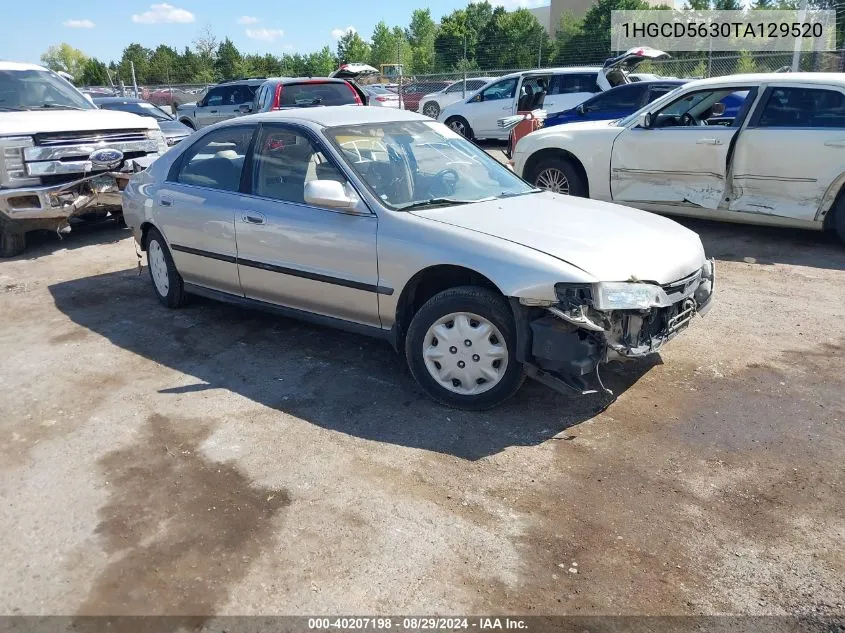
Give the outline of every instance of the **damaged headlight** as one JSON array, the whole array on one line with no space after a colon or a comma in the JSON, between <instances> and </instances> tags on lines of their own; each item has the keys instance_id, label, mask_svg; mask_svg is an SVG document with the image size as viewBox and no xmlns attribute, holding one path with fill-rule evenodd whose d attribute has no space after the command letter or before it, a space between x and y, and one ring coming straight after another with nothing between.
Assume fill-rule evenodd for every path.
<instances>
[{"instance_id":1,"label":"damaged headlight","mask_svg":"<svg viewBox=\"0 0 845 633\"><path fill-rule=\"evenodd\" d=\"M164 135L159 128L155 130L149 129L151 130L147 130L147 136L148 138L156 141L157 147L157 152L160 154L164 154L168 149L168 144L166 139Z\"/></svg>"},{"instance_id":2,"label":"damaged headlight","mask_svg":"<svg viewBox=\"0 0 845 633\"><path fill-rule=\"evenodd\" d=\"M28 136L19 136L17 137L7 137L0 139L0 176L0 186L16 187L36 184L40 182L39 178L29 177L26 172L24 149L33 146L33 138Z\"/></svg>"},{"instance_id":3,"label":"damaged headlight","mask_svg":"<svg viewBox=\"0 0 845 633\"><path fill-rule=\"evenodd\" d=\"M593 305L596 309L604 311L611 310L643 310L664 304L664 294L658 285L644 283L605 282L594 285Z\"/></svg>"}]
</instances>

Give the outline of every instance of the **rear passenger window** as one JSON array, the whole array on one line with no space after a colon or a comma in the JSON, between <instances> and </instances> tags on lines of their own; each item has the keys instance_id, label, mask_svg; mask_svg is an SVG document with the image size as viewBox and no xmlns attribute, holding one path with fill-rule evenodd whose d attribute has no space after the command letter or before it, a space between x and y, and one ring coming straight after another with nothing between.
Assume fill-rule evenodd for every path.
<instances>
[{"instance_id":1,"label":"rear passenger window","mask_svg":"<svg viewBox=\"0 0 845 633\"><path fill-rule=\"evenodd\" d=\"M552 79L550 90L550 94L596 93L601 91L597 85L597 73L567 73L565 74L555 75Z\"/></svg>"},{"instance_id":2,"label":"rear passenger window","mask_svg":"<svg viewBox=\"0 0 845 633\"><path fill-rule=\"evenodd\" d=\"M845 129L845 95L839 91L811 88L775 88L771 93L764 107L758 123L758 127L783 128L838 128Z\"/></svg>"},{"instance_id":3,"label":"rear passenger window","mask_svg":"<svg viewBox=\"0 0 845 633\"><path fill-rule=\"evenodd\" d=\"M220 129L206 135L192 146L181 159L180 168L176 175L176 181L185 184L235 192L238 191L245 158L253 132L253 127L238 126Z\"/></svg>"}]
</instances>

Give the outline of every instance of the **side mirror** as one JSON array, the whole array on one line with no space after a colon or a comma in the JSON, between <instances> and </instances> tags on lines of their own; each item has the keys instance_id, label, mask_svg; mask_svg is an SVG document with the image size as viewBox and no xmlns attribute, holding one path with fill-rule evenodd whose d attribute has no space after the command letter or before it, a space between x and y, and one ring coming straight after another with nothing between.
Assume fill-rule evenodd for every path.
<instances>
[{"instance_id":1,"label":"side mirror","mask_svg":"<svg viewBox=\"0 0 845 633\"><path fill-rule=\"evenodd\" d=\"M482 95L480 94L478 94L471 99L470 102L475 102L475 103L483 101L482 100Z\"/></svg>"},{"instance_id":2,"label":"side mirror","mask_svg":"<svg viewBox=\"0 0 845 633\"><path fill-rule=\"evenodd\" d=\"M648 112L643 117L641 123L641 127L647 129L651 129L653 125L654 121L654 117L653 117L652 113Z\"/></svg>"},{"instance_id":3,"label":"side mirror","mask_svg":"<svg viewBox=\"0 0 845 633\"><path fill-rule=\"evenodd\" d=\"M199 100L196 102L196 106L199 107L203 107L204 103L203 104L203 100Z\"/></svg>"},{"instance_id":4,"label":"side mirror","mask_svg":"<svg viewBox=\"0 0 845 633\"><path fill-rule=\"evenodd\" d=\"M241 104L238 109L241 114L248 114L252 112L252 108L251 104Z\"/></svg>"},{"instance_id":5,"label":"side mirror","mask_svg":"<svg viewBox=\"0 0 845 633\"><path fill-rule=\"evenodd\" d=\"M724 115L726 110L726 105L722 102L716 102L712 107L712 116L717 117Z\"/></svg>"},{"instance_id":6,"label":"side mirror","mask_svg":"<svg viewBox=\"0 0 845 633\"><path fill-rule=\"evenodd\" d=\"M583 104L579 104L575 109L576 113L580 115L584 115L586 111L584 106Z\"/></svg>"},{"instance_id":7,"label":"side mirror","mask_svg":"<svg viewBox=\"0 0 845 633\"><path fill-rule=\"evenodd\" d=\"M351 210L355 207L356 201L347 195L346 191L343 184L334 180L313 180L305 184L304 193L304 200L306 204L332 209Z\"/></svg>"}]
</instances>

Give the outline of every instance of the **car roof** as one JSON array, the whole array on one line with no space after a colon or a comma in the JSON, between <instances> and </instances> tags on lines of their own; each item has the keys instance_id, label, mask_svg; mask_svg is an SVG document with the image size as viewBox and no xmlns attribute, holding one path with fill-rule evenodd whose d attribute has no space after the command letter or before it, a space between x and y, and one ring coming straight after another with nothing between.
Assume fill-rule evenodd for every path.
<instances>
[{"instance_id":1,"label":"car roof","mask_svg":"<svg viewBox=\"0 0 845 633\"><path fill-rule=\"evenodd\" d=\"M147 102L144 99L129 97L111 96L106 97L93 97L94 104L122 103L122 104L145 103Z\"/></svg>"},{"instance_id":2,"label":"car roof","mask_svg":"<svg viewBox=\"0 0 845 633\"><path fill-rule=\"evenodd\" d=\"M790 73L763 73L734 75L695 80L687 84L688 87L704 87L715 85L742 86L750 83L754 84L761 83L799 83L828 85L833 84L845 87L845 74L841 73L789 72Z\"/></svg>"},{"instance_id":3,"label":"car roof","mask_svg":"<svg viewBox=\"0 0 845 633\"><path fill-rule=\"evenodd\" d=\"M47 71L48 69L39 65L29 63L6 61L0 60L0 70L14 71L33 70Z\"/></svg>"},{"instance_id":4,"label":"car roof","mask_svg":"<svg viewBox=\"0 0 845 633\"><path fill-rule=\"evenodd\" d=\"M341 125L349 125L409 121L425 121L432 122L431 118L421 114L405 110L385 108L363 107L348 105L339 106L323 106L307 108L292 109L263 113L231 119L223 123L234 125L248 121L258 122L272 122L299 121L312 123L322 127L331 127Z\"/></svg>"},{"instance_id":5,"label":"car roof","mask_svg":"<svg viewBox=\"0 0 845 633\"><path fill-rule=\"evenodd\" d=\"M599 72L603 69L598 66L579 66L577 67L561 67L527 70L514 72L500 77L496 77L492 79L502 79L514 77L540 75L540 76L554 74L570 74L586 72Z\"/></svg>"}]
</instances>

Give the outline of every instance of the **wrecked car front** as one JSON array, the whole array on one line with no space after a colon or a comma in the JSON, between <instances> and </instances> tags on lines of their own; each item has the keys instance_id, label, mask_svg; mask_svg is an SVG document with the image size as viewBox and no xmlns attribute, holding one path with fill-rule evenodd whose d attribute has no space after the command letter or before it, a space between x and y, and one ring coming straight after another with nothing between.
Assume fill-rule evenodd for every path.
<instances>
[{"instance_id":1,"label":"wrecked car front","mask_svg":"<svg viewBox=\"0 0 845 633\"><path fill-rule=\"evenodd\" d=\"M512 265L495 280L510 298L518 331L518 355L529 374L554 387L589 392L602 388L598 368L607 361L632 359L651 355L689 326L695 316L703 316L712 307L715 285L714 261L706 258L699 236L668 218L618 205L543 192L531 196L424 212L419 215L512 242L549 256L566 266L550 266L545 279L538 278L535 262L522 278L520 267Z\"/></svg>"}]
</instances>

